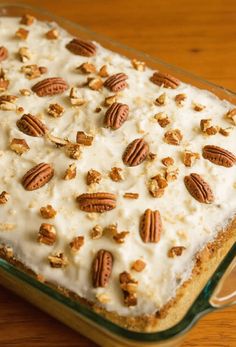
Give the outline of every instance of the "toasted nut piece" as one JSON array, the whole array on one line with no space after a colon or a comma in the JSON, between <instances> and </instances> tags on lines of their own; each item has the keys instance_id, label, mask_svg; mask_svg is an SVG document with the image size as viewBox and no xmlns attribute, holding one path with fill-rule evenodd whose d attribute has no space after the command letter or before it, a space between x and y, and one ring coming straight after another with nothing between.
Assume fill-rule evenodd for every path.
<instances>
[{"instance_id":1,"label":"toasted nut piece","mask_svg":"<svg viewBox=\"0 0 236 347\"><path fill-rule=\"evenodd\" d=\"M38 65L34 64L30 65L22 66L20 71L24 73L27 79L29 79L29 80L37 78L41 76L41 72Z\"/></svg>"},{"instance_id":2,"label":"toasted nut piece","mask_svg":"<svg viewBox=\"0 0 236 347\"><path fill-rule=\"evenodd\" d=\"M230 110L226 113L225 118L229 120L235 125L236 125L236 108L234 108Z\"/></svg>"},{"instance_id":3,"label":"toasted nut piece","mask_svg":"<svg viewBox=\"0 0 236 347\"><path fill-rule=\"evenodd\" d=\"M56 230L54 226L50 224L46 223L42 223L40 227L37 241L40 243L42 243L50 246L54 244L56 240Z\"/></svg>"},{"instance_id":4,"label":"toasted nut piece","mask_svg":"<svg viewBox=\"0 0 236 347\"><path fill-rule=\"evenodd\" d=\"M16 32L15 35L16 37L22 40L26 40L28 36L29 32L29 31L23 28L19 28Z\"/></svg>"},{"instance_id":5,"label":"toasted nut piece","mask_svg":"<svg viewBox=\"0 0 236 347\"><path fill-rule=\"evenodd\" d=\"M167 182L169 182L173 181L177 179L179 173L179 169L173 166L168 166L166 169L165 176L165 180L166 178Z\"/></svg>"},{"instance_id":6,"label":"toasted nut piece","mask_svg":"<svg viewBox=\"0 0 236 347\"><path fill-rule=\"evenodd\" d=\"M3 191L0 195L0 206L2 204L6 204L10 196L10 194L5 191Z\"/></svg>"},{"instance_id":7,"label":"toasted nut piece","mask_svg":"<svg viewBox=\"0 0 236 347\"><path fill-rule=\"evenodd\" d=\"M62 116L63 112L64 112L64 108L60 105L56 103L54 104L50 104L47 110L47 113L51 116L55 118L59 118L58 117Z\"/></svg>"},{"instance_id":8,"label":"toasted nut piece","mask_svg":"<svg viewBox=\"0 0 236 347\"><path fill-rule=\"evenodd\" d=\"M200 123L200 127L202 131L202 132L206 132L206 131L212 124L212 119L210 118L208 119L201 119Z\"/></svg>"},{"instance_id":9,"label":"toasted nut piece","mask_svg":"<svg viewBox=\"0 0 236 347\"><path fill-rule=\"evenodd\" d=\"M185 247L181 246L174 246L176 247L171 247L173 248L169 249L168 253L168 257L173 258L176 256L181 256L183 251L186 249Z\"/></svg>"},{"instance_id":10,"label":"toasted nut piece","mask_svg":"<svg viewBox=\"0 0 236 347\"><path fill-rule=\"evenodd\" d=\"M16 153L16 154L21 155L29 150L30 148L27 143L24 139L19 139L16 138L12 139L12 140L10 144L10 149Z\"/></svg>"},{"instance_id":11,"label":"toasted nut piece","mask_svg":"<svg viewBox=\"0 0 236 347\"><path fill-rule=\"evenodd\" d=\"M8 81L10 80L5 80L2 78L0 78L0 92L3 92L7 90L10 82Z\"/></svg>"},{"instance_id":12,"label":"toasted nut piece","mask_svg":"<svg viewBox=\"0 0 236 347\"><path fill-rule=\"evenodd\" d=\"M183 162L186 167L192 167L196 160L199 159L200 159L200 157L199 153L195 153L191 151L187 150L186 150L183 155Z\"/></svg>"},{"instance_id":13,"label":"toasted nut piece","mask_svg":"<svg viewBox=\"0 0 236 347\"><path fill-rule=\"evenodd\" d=\"M145 269L146 265L146 264L143 260L139 259L135 261L132 265L131 269L137 272L141 272Z\"/></svg>"},{"instance_id":14,"label":"toasted nut piece","mask_svg":"<svg viewBox=\"0 0 236 347\"><path fill-rule=\"evenodd\" d=\"M180 81L176 78L167 73L163 73L159 71L156 72L155 71L150 79L153 83L159 86L163 86L165 88L170 88L174 89L178 87L180 85Z\"/></svg>"},{"instance_id":15,"label":"toasted nut piece","mask_svg":"<svg viewBox=\"0 0 236 347\"><path fill-rule=\"evenodd\" d=\"M192 103L192 106L195 111L200 112L207 107L198 103Z\"/></svg>"},{"instance_id":16,"label":"toasted nut piece","mask_svg":"<svg viewBox=\"0 0 236 347\"><path fill-rule=\"evenodd\" d=\"M164 135L164 139L166 143L173 145L180 145L180 143L183 138L183 136L180 130L178 129L168 130Z\"/></svg>"},{"instance_id":17,"label":"toasted nut piece","mask_svg":"<svg viewBox=\"0 0 236 347\"><path fill-rule=\"evenodd\" d=\"M71 163L67 169L66 169L63 179L66 180L70 180L75 178L76 176L76 166L74 162L72 165Z\"/></svg>"},{"instance_id":18,"label":"toasted nut piece","mask_svg":"<svg viewBox=\"0 0 236 347\"><path fill-rule=\"evenodd\" d=\"M0 221L0 231L6 232L14 230L16 228L16 224L8 223L1 223Z\"/></svg>"},{"instance_id":19,"label":"toasted nut piece","mask_svg":"<svg viewBox=\"0 0 236 347\"><path fill-rule=\"evenodd\" d=\"M148 189L151 195L156 198L161 198L164 194L164 190L165 192L164 188L159 188L158 183L156 180L152 179L150 181L149 179L148 185Z\"/></svg>"},{"instance_id":20,"label":"toasted nut piece","mask_svg":"<svg viewBox=\"0 0 236 347\"><path fill-rule=\"evenodd\" d=\"M174 164L174 159L171 157L166 157L162 159L162 161L163 165L168 166L170 166Z\"/></svg>"},{"instance_id":21,"label":"toasted nut piece","mask_svg":"<svg viewBox=\"0 0 236 347\"><path fill-rule=\"evenodd\" d=\"M113 239L119 244L123 244L125 241L126 236L129 235L129 231L123 231L121 232L117 232L114 236L113 234Z\"/></svg>"},{"instance_id":22,"label":"toasted nut piece","mask_svg":"<svg viewBox=\"0 0 236 347\"><path fill-rule=\"evenodd\" d=\"M103 233L103 228L99 225L95 225L91 230L90 232L90 236L93 240L100 239L102 237Z\"/></svg>"},{"instance_id":23,"label":"toasted nut piece","mask_svg":"<svg viewBox=\"0 0 236 347\"><path fill-rule=\"evenodd\" d=\"M134 280L128 272L124 271L119 276L119 278L120 286L123 292L124 298L124 304L129 307L137 305L137 296L136 292L137 292L138 281Z\"/></svg>"},{"instance_id":24,"label":"toasted nut piece","mask_svg":"<svg viewBox=\"0 0 236 347\"><path fill-rule=\"evenodd\" d=\"M113 167L109 173L109 177L115 182L118 182L124 180L124 178L122 174L122 170L123 172L122 168L114 167Z\"/></svg>"},{"instance_id":25,"label":"toasted nut piece","mask_svg":"<svg viewBox=\"0 0 236 347\"><path fill-rule=\"evenodd\" d=\"M118 230L117 223L113 224L111 224L105 227L104 229L104 233L108 233L106 234L111 235L113 236L117 234L118 232Z\"/></svg>"},{"instance_id":26,"label":"toasted nut piece","mask_svg":"<svg viewBox=\"0 0 236 347\"><path fill-rule=\"evenodd\" d=\"M76 160L80 158L81 153L80 146L79 144L68 143L65 147L67 155L72 159L76 159Z\"/></svg>"},{"instance_id":27,"label":"toasted nut piece","mask_svg":"<svg viewBox=\"0 0 236 347\"><path fill-rule=\"evenodd\" d=\"M159 106L163 106L167 104L167 97L166 93L161 94L157 99L156 97L155 104L155 105Z\"/></svg>"},{"instance_id":28,"label":"toasted nut piece","mask_svg":"<svg viewBox=\"0 0 236 347\"><path fill-rule=\"evenodd\" d=\"M54 40L58 39L59 35L58 30L54 28L54 29L49 30L45 35L48 40Z\"/></svg>"},{"instance_id":29,"label":"toasted nut piece","mask_svg":"<svg viewBox=\"0 0 236 347\"><path fill-rule=\"evenodd\" d=\"M21 24L29 26L33 24L36 18L33 16L29 14L24 14L21 19L20 21L20 25Z\"/></svg>"},{"instance_id":30,"label":"toasted nut piece","mask_svg":"<svg viewBox=\"0 0 236 347\"><path fill-rule=\"evenodd\" d=\"M98 74L100 77L104 77L104 78L109 76L109 74L107 70L107 66L105 65L103 65L100 69L98 73Z\"/></svg>"},{"instance_id":31,"label":"toasted nut piece","mask_svg":"<svg viewBox=\"0 0 236 347\"><path fill-rule=\"evenodd\" d=\"M40 209L40 213L42 217L42 218L46 219L50 219L55 217L57 213L57 211L50 205L46 205L48 206L42 207Z\"/></svg>"},{"instance_id":32,"label":"toasted nut piece","mask_svg":"<svg viewBox=\"0 0 236 347\"><path fill-rule=\"evenodd\" d=\"M87 185L95 184L96 183L100 183L100 182L102 178L102 177L101 173L95 170L91 169L92 170L89 170L87 174L86 181Z\"/></svg>"},{"instance_id":33,"label":"toasted nut piece","mask_svg":"<svg viewBox=\"0 0 236 347\"><path fill-rule=\"evenodd\" d=\"M92 41L88 41L77 38L73 38L66 46L66 48L72 53L76 55L86 56L87 57L94 56L96 53L96 46Z\"/></svg>"},{"instance_id":34,"label":"toasted nut piece","mask_svg":"<svg viewBox=\"0 0 236 347\"><path fill-rule=\"evenodd\" d=\"M27 89L20 89L19 91L22 96L30 96L31 95L31 91Z\"/></svg>"},{"instance_id":35,"label":"toasted nut piece","mask_svg":"<svg viewBox=\"0 0 236 347\"><path fill-rule=\"evenodd\" d=\"M89 78L88 80L88 84L89 88L96 91L100 90L103 86L103 81L99 78Z\"/></svg>"},{"instance_id":36,"label":"toasted nut piece","mask_svg":"<svg viewBox=\"0 0 236 347\"><path fill-rule=\"evenodd\" d=\"M46 136L48 140L55 144L56 144L57 147L62 147L66 146L70 144L70 143L71 142L66 139L62 139L58 137L56 137L53 135L49 133L47 133Z\"/></svg>"},{"instance_id":37,"label":"toasted nut piece","mask_svg":"<svg viewBox=\"0 0 236 347\"><path fill-rule=\"evenodd\" d=\"M20 60L22 60L20 61L24 63L26 62L32 58L32 54L29 49L30 48L25 47L21 47L18 52Z\"/></svg>"},{"instance_id":38,"label":"toasted nut piece","mask_svg":"<svg viewBox=\"0 0 236 347\"><path fill-rule=\"evenodd\" d=\"M79 251L80 249L84 244L84 236L78 236L74 238L70 243L70 245L71 251L75 253Z\"/></svg>"},{"instance_id":39,"label":"toasted nut piece","mask_svg":"<svg viewBox=\"0 0 236 347\"><path fill-rule=\"evenodd\" d=\"M128 192L123 195L123 197L127 199L138 199L139 198L139 194L137 193L130 193Z\"/></svg>"},{"instance_id":40,"label":"toasted nut piece","mask_svg":"<svg viewBox=\"0 0 236 347\"><path fill-rule=\"evenodd\" d=\"M230 135L233 129L233 127L228 127L226 128L220 128L219 133L224 136L226 136L226 137Z\"/></svg>"},{"instance_id":41,"label":"toasted nut piece","mask_svg":"<svg viewBox=\"0 0 236 347\"><path fill-rule=\"evenodd\" d=\"M39 66L39 70L41 74L44 74L48 72L48 71L47 67L43 66Z\"/></svg>"},{"instance_id":42,"label":"toasted nut piece","mask_svg":"<svg viewBox=\"0 0 236 347\"><path fill-rule=\"evenodd\" d=\"M94 138L95 137L85 134L86 133L82 131L78 131L77 134L76 138L76 142L79 144L81 144L85 146L91 146Z\"/></svg>"},{"instance_id":43,"label":"toasted nut piece","mask_svg":"<svg viewBox=\"0 0 236 347\"><path fill-rule=\"evenodd\" d=\"M86 101L81 95L78 88L76 87L72 87L70 91L70 96L69 94L70 101L73 106L81 106L85 104L86 102Z\"/></svg>"},{"instance_id":44,"label":"toasted nut piece","mask_svg":"<svg viewBox=\"0 0 236 347\"><path fill-rule=\"evenodd\" d=\"M154 117L162 128L164 128L172 122L170 120L166 113L162 112L158 112L160 113L157 113Z\"/></svg>"},{"instance_id":45,"label":"toasted nut piece","mask_svg":"<svg viewBox=\"0 0 236 347\"><path fill-rule=\"evenodd\" d=\"M15 111L16 109L16 105L12 102L2 100L4 101L1 101L0 99L0 110L5 111Z\"/></svg>"},{"instance_id":46,"label":"toasted nut piece","mask_svg":"<svg viewBox=\"0 0 236 347\"><path fill-rule=\"evenodd\" d=\"M14 255L13 248L9 246L7 246L3 245L5 246L0 246L0 253L4 255L4 258L9 259L13 258Z\"/></svg>"},{"instance_id":47,"label":"toasted nut piece","mask_svg":"<svg viewBox=\"0 0 236 347\"><path fill-rule=\"evenodd\" d=\"M101 293L97 293L96 296L96 298L100 303L105 304L109 303L111 300L109 296L107 294L103 293L99 294Z\"/></svg>"},{"instance_id":48,"label":"toasted nut piece","mask_svg":"<svg viewBox=\"0 0 236 347\"><path fill-rule=\"evenodd\" d=\"M149 161L153 161L157 158L157 154L150 152L149 151L147 158Z\"/></svg>"},{"instance_id":49,"label":"toasted nut piece","mask_svg":"<svg viewBox=\"0 0 236 347\"><path fill-rule=\"evenodd\" d=\"M145 71L146 67L146 63L142 61L138 61L137 59L132 59L131 61L132 65L134 68L135 69L139 71Z\"/></svg>"},{"instance_id":50,"label":"toasted nut piece","mask_svg":"<svg viewBox=\"0 0 236 347\"><path fill-rule=\"evenodd\" d=\"M6 47L2 46L0 46L0 63L8 58L8 49Z\"/></svg>"},{"instance_id":51,"label":"toasted nut piece","mask_svg":"<svg viewBox=\"0 0 236 347\"><path fill-rule=\"evenodd\" d=\"M177 94L175 97L175 101L177 106L179 107L183 107L184 105L184 103L187 97L186 94L182 93L181 94Z\"/></svg>"},{"instance_id":52,"label":"toasted nut piece","mask_svg":"<svg viewBox=\"0 0 236 347\"><path fill-rule=\"evenodd\" d=\"M64 267L68 265L68 260L66 256L63 253L59 252L54 254L53 254L48 257L48 259L52 268L60 268Z\"/></svg>"},{"instance_id":53,"label":"toasted nut piece","mask_svg":"<svg viewBox=\"0 0 236 347\"><path fill-rule=\"evenodd\" d=\"M158 174L154 176L150 179L152 180L156 180L158 184L158 187L161 188L166 188L168 186L168 182L167 181L161 174Z\"/></svg>"},{"instance_id":54,"label":"toasted nut piece","mask_svg":"<svg viewBox=\"0 0 236 347\"><path fill-rule=\"evenodd\" d=\"M209 135L216 135L219 131L219 126L212 126L206 129L206 134Z\"/></svg>"},{"instance_id":55,"label":"toasted nut piece","mask_svg":"<svg viewBox=\"0 0 236 347\"><path fill-rule=\"evenodd\" d=\"M80 70L83 73L88 74L97 72L96 71L96 69L95 65L87 62L88 63L84 63L80 65L80 66L76 68L76 70Z\"/></svg>"}]
</instances>

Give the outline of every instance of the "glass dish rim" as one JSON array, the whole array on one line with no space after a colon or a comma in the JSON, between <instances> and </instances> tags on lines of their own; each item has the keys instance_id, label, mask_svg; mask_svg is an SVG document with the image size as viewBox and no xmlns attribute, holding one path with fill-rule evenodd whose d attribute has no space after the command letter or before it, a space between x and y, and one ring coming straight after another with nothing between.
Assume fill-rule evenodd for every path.
<instances>
[{"instance_id":1,"label":"glass dish rim","mask_svg":"<svg viewBox=\"0 0 236 347\"><path fill-rule=\"evenodd\" d=\"M149 343L165 341L184 334L199 320L201 316L209 312L218 310L210 304L210 299L217 285L234 258L236 253L236 242L234 244L220 263L215 271L209 279L182 319L172 327L162 331L156 332L138 332L126 329L111 321L80 303L65 296L51 287L40 282L25 272L12 265L5 260L0 258L0 267L14 277L19 279L64 305L73 310L79 315L106 329L119 337L125 338L133 341ZM21 10L27 10L50 17L53 21L63 23L82 31L104 41L138 55L160 65L174 70L193 79L203 83L208 86L230 95L236 97L236 92L224 87L208 81L201 77L146 53L128 46L76 23L63 17L52 14L50 11L34 6L22 3L0 3L0 9L4 9L17 8Z\"/></svg>"}]
</instances>

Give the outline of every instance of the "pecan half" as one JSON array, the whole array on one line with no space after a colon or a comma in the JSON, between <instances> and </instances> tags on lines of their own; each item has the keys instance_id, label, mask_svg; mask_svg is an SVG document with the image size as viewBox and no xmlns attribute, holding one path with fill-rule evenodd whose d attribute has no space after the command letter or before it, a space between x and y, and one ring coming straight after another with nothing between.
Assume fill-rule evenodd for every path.
<instances>
[{"instance_id":1,"label":"pecan half","mask_svg":"<svg viewBox=\"0 0 236 347\"><path fill-rule=\"evenodd\" d=\"M161 234L162 227L162 223L160 214L158 210L154 211L147 209L144 213L141 219L140 226L140 235L144 243L150 242L155 243L159 242Z\"/></svg>"},{"instance_id":2,"label":"pecan half","mask_svg":"<svg viewBox=\"0 0 236 347\"><path fill-rule=\"evenodd\" d=\"M128 85L126 81L128 78L128 76L126 74L122 73L119 73L112 75L104 82L104 86L113 92L117 92L122 90L126 88Z\"/></svg>"},{"instance_id":3,"label":"pecan half","mask_svg":"<svg viewBox=\"0 0 236 347\"><path fill-rule=\"evenodd\" d=\"M163 86L162 85L166 88L170 88L174 89L178 87L180 85L180 81L176 78L167 73L155 72L154 73L150 79L153 83L159 86Z\"/></svg>"},{"instance_id":4,"label":"pecan half","mask_svg":"<svg viewBox=\"0 0 236 347\"><path fill-rule=\"evenodd\" d=\"M8 52L7 48L6 48L3 46L1 46L0 49L0 62L1 62L6 59L7 59L8 56Z\"/></svg>"},{"instance_id":5,"label":"pecan half","mask_svg":"<svg viewBox=\"0 0 236 347\"><path fill-rule=\"evenodd\" d=\"M50 246L54 244L56 240L56 231L55 227L51 224L46 223L42 223L40 227L37 241L40 243L42 243Z\"/></svg>"},{"instance_id":6,"label":"pecan half","mask_svg":"<svg viewBox=\"0 0 236 347\"><path fill-rule=\"evenodd\" d=\"M212 203L214 200L214 196L212 191L210 187L207 182L205 182L201 176L195 173L191 173L189 176L185 176L184 181L186 187L188 191L192 196L194 198L201 203Z\"/></svg>"},{"instance_id":7,"label":"pecan half","mask_svg":"<svg viewBox=\"0 0 236 347\"><path fill-rule=\"evenodd\" d=\"M79 207L82 211L89 212L94 212L101 213L114 209L116 206L116 197L114 194L110 193L103 192L99 192L97 193L88 193L82 194L77 197L77 202L79 203Z\"/></svg>"},{"instance_id":8,"label":"pecan half","mask_svg":"<svg viewBox=\"0 0 236 347\"><path fill-rule=\"evenodd\" d=\"M92 277L93 287L96 288L101 287L105 287L109 284L109 280L112 272L113 262L113 257L112 255L109 251L102 249L98 251L98 252L94 259L92 266Z\"/></svg>"},{"instance_id":9,"label":"pecan half","mask_svg":"<svg viewBox=\"0 0 236 347\"><path fill-rule=\"evenodd\" d=\"M123 123L127 120L129 111L129 109L128 105L120 103L115 102L107 109L104 120L104 125L114 130L119 129Z\"/></svg>"},{"instance_id":10,"label":"pecan half","mask_svg":"<svg viewBox=\"0 0 236 347\"><path fill-rule=\"evenodd\" d=\"M31 169L23 176L22 183L24 188L29 191L35 190L40 188L50 181L54 174L54 170L52 166L49 164L44 163L40 163Z\"/></svg>"},{"instance_id":11,"label":"pecan half","mask_svg":"<svg viewBox=\"0 0 236 347\"><path fill-rule=\"evenodd\" d=\"M76 55L79 55L88 57L92 56L96 54L96 47L94 43L90 41L83 40L78 38L73 38L66 46L66 48L72 53Z\"/></svg>"},{"instance_id":12,"label":"pecan half","mask_svg":"<svg viewBox=\"0 0 236 347\"><path fill-rule=\"evenodd\" d=\"M48 78L44 79L37 83L31 88L33 92L35 92L39 97L50 96L63 93L64 91L68 89L68 86L64 79L63 79L59 77L50 77L52 78Z\"/></svg>"},{"instance_id":13,"label":"pecan half","mask_svg":"<svg viewBox=\"0 0 236 347\"><path fill-rule=\"evenodd\" d=\"M136 166L142 163L147 157L149 151L149 147L147 143L146 143L144 139L140 138L141 139L136 139L131 142L127 147L124 153L122 158L124 163L128 166Z\"/></svg>"},{"instance_id":14,"label":"pecan half","mask_svg":"<svg viewBox=\"0 0 236 347\"><path fill-rule=\"evenodd\" d=\"M223 166L226 167L232 167L236 162L236 157L234 154L227 150L217 146L211 145L205 145L202 152L203 158L204 158L208 160L217 165Z\"/></svg>"},{"instance_id":15,"label":"pecan half","mask_svg":"<svg viewBox=\"0 0 236 347\"><path fill-rule=\"evenodd\" d=\"M44 136L48 130L45 124L38 118L30 114L24 114L17 122L16 124L20 131L29 136L38 137Z\"/></svg>"}]
</instances>

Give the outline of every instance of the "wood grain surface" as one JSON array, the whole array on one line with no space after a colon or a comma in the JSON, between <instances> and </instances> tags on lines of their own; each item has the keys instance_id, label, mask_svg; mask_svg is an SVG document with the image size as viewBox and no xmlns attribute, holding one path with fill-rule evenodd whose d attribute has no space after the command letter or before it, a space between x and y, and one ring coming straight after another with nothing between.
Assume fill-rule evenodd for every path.
<instances>
[{"instance_id":1,"label":"wood grain surface","mask_svg":"<svg viewBox=\"0 0 236 347\"><path fill-rule=\"evenodd\" d=\"M236 71L235 67L236 55L236 0L200 0L196 1L186 0L102 0L92 1L82 0L78 1L64 0L51 1L47 0L24 0L25 3L43 7L103 34L107 35L124 43L186 69L211 81L236 91ZM31 347L96 347L93 343L69 329L6 290L0 287L0 346ZM181 347L236 347L236 308L229 308L222 311L210 314L201 320L192 330Z\"/></svg>"}]
</instances>

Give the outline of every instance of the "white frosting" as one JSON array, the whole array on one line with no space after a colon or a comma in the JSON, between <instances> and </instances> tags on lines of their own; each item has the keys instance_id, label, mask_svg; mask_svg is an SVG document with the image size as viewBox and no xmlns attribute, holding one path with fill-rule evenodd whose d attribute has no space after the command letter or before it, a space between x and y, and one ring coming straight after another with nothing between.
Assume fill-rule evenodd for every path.
<instances>
[{"instance_id":1,"label":"white frosting","mask_svg":"<svg viewBox=\"0 0 236 347\"><path fill-rule=\"evenodd\" d=\"M199 153L205 144L216 144L235 152L235 128L229 138L219 134L207 137L202 135L199 130L200 119L212 117L213 123L225 127L230 125L222 116L233 106L208 92L183 83L175 90L161 88L150 82L149 78L153 72L149 68L142 72L136 71L129 60L99 46L95 57L89 58L74 55L64 48L72 37L59 27L60 39L51 41L47 40L44 35L54 25L38 21L29 27L30 33L26 42L14 38L14 34L19 27L19 18L0 18L0 44L8 48L10 57L2 63L10 82L9 94L19 96L16 103L24 108L25 113L40 114L52 133L57 136L75 141L76 133L79 129L95 136L93 146L84 148L81 158L77 161L77 177L69 182L62 179L64 172L73 161L65 155L64 151L55 147L45 139L27 136L18 130L16 122L20 116L13 111L0 111L0 192L4 190L11 194L7 204L0 206L0 223L11 223L16 226L10 231L0 231L0 242L13 246L17 258L50 281L65 287L86 298L95 301L98 293L106 293L111 300L105 305L107 310L113 310L122 315L135 315L153 312L161 307L173 297L179 285L191 275L195 255L208 241L213 239L222 226L234 212L236 204L235 184L236 176L235 168L226 168L217 166L202 158L196 162L192 168L185 167L180 156L186 148ZM87 76L74 69L88 60L99 68L106 63L110 74L121 72L127 73L129 87L120 93L118 100L129 105L130 110L128 119L119 130L113 131L102 127L106 107L99 113L94 112L95 108L102 105L105 97L113 94L105 88L98 92L85 87L81 88L81 94L88 101L86 105L76 108L71 107L69 100L69 90L58 96L40 98L36 95L20 96L19 90L23 88L29 88L42 78L58 76L63 77L72 88L86 81ZM114 210L101 214L95 214L93 220L87 213L80 211L75 200L77 195L90 191L105 191L117 194L117 206ZM162 166L161 159L167 156L173 157L180 173L177 180L169 184L162 199L154 198L149 194L147 187L148 179L159 172ZM91 282L91 264L95 254L101 248L111 251L114 257L114 264L109 286L105 288L93 289ZM157 153L157 160L151 162L147 161L136 167L126 167L122 161L122 154L128 143L138 137L144 137L149 144L151 152ZM160 210L163 223L163 229L160 242L156 244L142 242L139 232L140 217L147 208ZM40 189L32 192L25 191L21 183L22 176L31 168L41 162L51 163L55 169L55 176L49 183ZM192 198L184 186L183 177L192 172L200 173L212 187L215 197L215 202L209 205L201 204ZM46 221L40 216L39 209L50 203L58 212L55 219L47 222L54 224L57 231L57 241L52 247L36 242L40 224ZM122 293L119 286L119 274L126 270L139 281L137 306L129 308L124 306ZM20 70L22 64L17 57L18 49L23 46L28 46L34 57L25 65L34 63L48 68L48 73L35 80L28 80ZM106 226L117 221L119 231L127 230L131 232L126 238L124 244L118 244L110 237L106 235L98 240L91 240L89 232L96 224ZM61 250L69 258L69 265L62 269L52 269L48 261L48 255ZM163 140L165 130L179 128L185 137L180 146L167 145ZM14 138L24 138L30 147L28 152L19 156L9 149L9 143ZM92 188L87 186L85 179L87 172L91 168L99 171L103 177L100 183ZM50 103L57 103L65 107L65 112L61 118L55 119L47 115L46 110ZM164 110L170 117L173 123L163 130L153 119L153 115ZM73 237L84 234L85 244L76 255L72 254L68 245ZM116 183L109 178L108 171L115 166L123 168L125 177L124 181ZM172 259L167 256L168 250L174 246L186 246L182 256ZM131 269L132 262L141 258L147 263L146 267L140 274ZM166 106L158 107L152 102L164 91L168 95L168 102ZM184 93L188 96L183 108L177 108L174 100L175 94ZM139 199L131 200L122 198L125 192L139 193ZM193 111L192 102L203 104L207 107L201 112Z\"/></svg>"}]
</instances>

